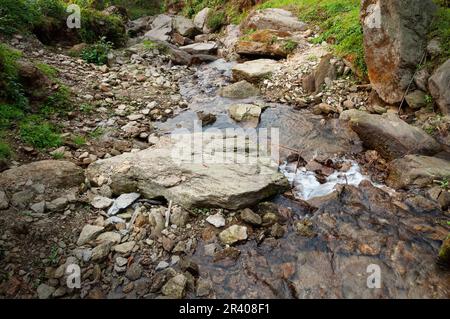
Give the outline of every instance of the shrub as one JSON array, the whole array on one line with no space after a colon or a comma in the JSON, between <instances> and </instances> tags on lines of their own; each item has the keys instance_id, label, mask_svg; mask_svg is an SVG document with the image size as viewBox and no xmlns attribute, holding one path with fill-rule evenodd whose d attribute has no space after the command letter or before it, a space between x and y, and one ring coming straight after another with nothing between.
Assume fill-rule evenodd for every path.
<instances>
[{"instance_id":1,"label":"shrub","mask_svg":"<svg viewBox=\"0 0 450 319\"><path fill-rule=\"evenodd\" d=\"M106 64L108 61L108 55L110 52L112 48L112 43L105 41L105 39L101 39L101 40L94 44L87 47L87 48L82 51L81 56L85 61L89 63L93 63L99 65Z\"/></svg>"},{"instance_id":2,"label":"shrub","mask_svg":"<svg viewBox=\"0 0 450 319\"><path fill-rule=\"evenodd\" d=\"M284 42L283 47L284 50L289 53L294 51L298 46L298 43L294 41L289 39Z\"/></svg>"},{"instance_id":3,"label":"shrub","mask_svg":"<svg viewBox=\"0 0 450 319\"><path fill-rule=\"evenodd\" d=\"M21 56L21 52L16 50L12 49L5 45L0 43L0 101L8 101L24 107L28 104L28 102L24 94L22 86L19 81L18 76L17 61Z\"/></svg>"},{"instance_id":4,"label":"shrub","mask_svg":"<svg viewBox=\"0 0 450 319\"><path fill-rule=\"evenodd\" d=\"M220 29L226 22L226 16L224 11L212 11L207 20L207 26L214 32L220 30Z\"/></svg>"},{"instance_id":5,"label":"shrub","mask_svg":"<svg viewBox=\"0 0 450 319\"><path fill-rule=\"evenodd\" d=\"M42 149L53 147L57 147L61 145L62 141L60 136L55 129L50 123L43 121L40 117L36 116L30 116L20 124L20 134L21 138L24 142L33 146L37 148Z\"/></svg>"},{"instance_id":6,"label":"shrub","mask_svg":"<svg viewBox=\"0 0 450 319\"><path fill-rule=\"evenodd\" d=\"M50 95L45 101L41 108L40 113L46 116L55 113L63 113L69 109L70 105L70 91L65 85L60 85L57 91Z\"/></svg>"},{"instance_id":7,"label":"shrub","mask_svg":"<svg viewBox=\"0 0 450 319\"><path fill-rule=\"evenodd\" d=\"M43 63L36 63L36 65L35 66L44 74L49 78L51 79L55 79L58 74L58 70L55 68L47 64Z\"/></svg>"},{"instance_id":8,"label":"shrub","mask_svg":"<svg viewBox=\"0 0 450 319\"><path fill-rule=\"evenodd\" d=\"M31 5L29 1L25 0L0 0L0 33L2 33L9 36L15 33L23 31L29 30L32 26L37 20L39 16L36 6Z\"/></svg>"},{"instance_id":9,"label":"shrub","mask_svg":"<svg viewBox=\"0 0 450 319\"><path fill-rule=\"evenodd\" d=\"M428 38L439 38L442 51L438 59L438 63L442 63L450 57L450 7L444 7L444 0L437 3L441 5L438 9L435 19L434 19L431 27L431 31Z\"/></svg>"},{"instance_id":10,"label":"shrub","mask_svg":"<svg viewBox=\"0 0 450 319\"><path fill-rule=\"evenodd\" d=\"M6 159L10 157L12 153L10 146L5 142L0 140L0 159Z\"/></svg>"},{"instance_id":11,"label":"shrub","mask_svg":"<svg viewBox=\"0 0 450 319\"><path fill-rule=\"evenodd\" d=\"M13 122L19 120L23 118L24 114L23 110L21 108L14 105L4 104L0 104L0 130L7 129L11 127Z\"/></svg>"}]
</instances>

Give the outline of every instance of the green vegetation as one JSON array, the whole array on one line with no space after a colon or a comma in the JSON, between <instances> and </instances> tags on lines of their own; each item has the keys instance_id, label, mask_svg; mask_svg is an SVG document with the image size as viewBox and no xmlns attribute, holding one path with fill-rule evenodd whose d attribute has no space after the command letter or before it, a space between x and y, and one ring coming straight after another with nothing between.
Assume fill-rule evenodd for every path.
<instances>
[{"instance_id":1,"label":"green vegetation","mask_svg":"<svg viewBox=\"0 0 450 319\"><path fill-rule=\"evenodd\" d=\"M53 159L58 160L63 159L65 154L62 152L56 152L52 153L52 155Z\"/></svg>"},{"instance_id":2,"label":"green vegetation","mask_svg":"<svg viewBox=\"0 0 450 319\"><path fill-rule=\"evenodd\" d=\"M163 11L163 7L164 1L152 0L153 1L143 0L109 0L107 4L114 5L119 5L127 8L129 15L130 19L133 20L139 18L143 16L155 15Z\"/></svg>"},{"instance_id":3,"label":"green vegetation","mask_svg":"<svg viewBox=\"0 0 450 319\"><path fill-rule=\"evenodd\" d=\"M55 79L56 78L58 74L58 70L55 68L47 64L38 62L40 63L36 63L36 67L44 74L51 79Z\"/></svg>"},{"instance_id":4,"label":"green vegetation","mask_svg":"<svg viewBox=\"0 0 450 319\"><path fill-rule=\"evenodd\" d=\"M89 137L93 139L96 139L103 135L105 132L104 128L98 127L96 128L91 132L90 131Z\"/></svg>"},{"instance_id":5,"label":"green vegetation","mask_svg":"<svg viewBox=\"0 0 450 319\"><path fill-rule=\"evenodd\" d=\"M450 188L450 177L446 177L441 180L435 180L434 182L439 185L439 187L443 189L444 190L449 190Z\"/></svg>"},{"instance_id":6,"label":"green vegetation","mask_svg":"<svg viewBox=\"0 0 450 319\"><path fill-rule=\"evenodd\" d=\"M10 146L7 143L0 140L0 160L2 159L6 159L10 157L12 153Z\"/></svg>"},{"instance_id":7,"label":"green vegetation","mask_svg":"<svg viewBox=\"0 0 450 319\"><path fill-rule=\"evenodd\" d=\"M445 62L450 56L450 7L448 1L444 0L438 0L434 2L436 2L439 6L436 16L433 21L431 29L429 36L430 39L435 38L439 39L442 51L440 55L437 59L439 64Z\"/></svg>"},{"instance_id":8,"label":"green vegetation","mask_svg":"<svg viewBox=\"0 0 450 319\"><path fill-rule=\"evenodd\" d=\"M43 149L53 147L57 147L61 145L62 141L60 135L56 131L55 127L38 116L34 115L32 116L28 116L20 125L20 134L21 138L24 142L29 144L39 149Z\"/></svg>"},{"instance_id":9,"label":"green vegetation","mask_svg":"<svg viewBox=\"0 0 450 319\"><path fill-rule=\"evenodd\" d=\"M70 91L65 85L60 85L57 91L48 97L40 109L40 113L46 116L50 115L55 113L62 114L67 111L70 107Z\"/></svg>"},{"instance_id":10,"label":"green vegetation","mask_svg":"<svg viewBox=\"0 0 450 319\"><path fill-rule=\"evenodd\" d=\"M207 26L214 32L218 31L226 22L226 16L225 12L221 10L217 11L213 10L211 13L208 17L207 22Z\"/></svg>"},{"instance_id":11,"label":"green vegetation","mask_svg":"<svg viewBox=\"0 0 450 319\"><path fill-rule=\"evenodd\" d=\"M166 53L168 50L168 49L164 44L149 40L144 40L142 43L145 49L148 50L158 50L162 53Z\"/></svg>"},{"instance_id":12,"label":"green vegetation","mask_svg":"<svg viewBox=\"0 0 450 319\"><path fill-rule=\"evenodd\" d=\"M89 63L93 63L99 65L106 64L108 61L108 55L111 51L112 47L112 43L111 42L107 42L103 37L101 40L94 44L87 47L87 48L82 51L81 56L85 61Z\"/></svg>"},{"instance_id":13,"label":"green vegetation","mask_svg":"<svg viewBox=\"0 0 450 319\"><path fill-rule=\"evenodd\" d=\"M313 41L319 43L325 41L332 44L336 54L349 60L364 74L367 72L364 58L363 39L362 27L359 20L360 0L269 0L259 5L258 8L283 8L290 9L298 13L299 19L319 27L322 31L319 37Z\"/></svg>"},{"instance_id":14,"label":"green vegetation","mask_svg":"<svg viewBox=\"0 0 450 319\"><path fill-rule=\"evenodd\" d=\"M78 135L73 135L71 139L74 144L79 147L80 147L86 144L86 140L85 137Z\"/></svg>"},{"instance_id":15,"label":"green vegetation","mask_svg":"<svg viewBox=\"0 0 450 319\"><path fill-rule=\"evenodd\" d=\"M289 53L294 51L298 46L298 43L294 41L289 39L284 42L283 47L284 50Z\"/></svg>"}]
</instances>

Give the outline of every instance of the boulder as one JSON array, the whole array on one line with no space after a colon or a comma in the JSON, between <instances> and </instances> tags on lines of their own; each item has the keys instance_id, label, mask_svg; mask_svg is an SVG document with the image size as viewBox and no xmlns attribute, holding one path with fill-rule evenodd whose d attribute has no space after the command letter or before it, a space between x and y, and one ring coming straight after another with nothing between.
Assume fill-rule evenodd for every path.
<instances>
[{"instance_id":1,"label":"boulder","mask_svg":"<svg viewBox=\"0 0 450 319\"><path fill-rule=\"evenodd\" d=\"M211 31L208 27L207 23L208 17L211 11L211 9L209 8L205 8L198 12L194 18L193 22L194 24L197 28L199 30L206 34L211 32Z\"/></svg>"},{"instance_id":2,"label":"boulder","mask_svg":"<svg viewBox=\"0 0 450 319\"><path fill-rule=\"evenodd\" d=\"M196 43L185 46L180 47L180 49L187 52L191 54L212 54L216 52L218 47L216 43L214 42L207 42L203 43Z\"/></svg>"},{"instance_id":3,"label":"boulder","mask_svg":"<svg viewBox=\"0 0 450 319\"><path fill-rule=\"evenodd\" d=\"M276 61L268 59L258 59L234 65L232 69L233 79L235 82L245 80L251 83L257 83L264 79L268 77L279 67L279 63Z\"/></svg>"},{"instance_id":4,"label":"boulder","mask_svg":"<svg viewBox=\"0 0 450 319\"><path fill-rule=\"evenodd\" d=\"M415 90L404 97L410 108L414 109L412 110L417 110L425 106L426 106L426 96L425 92L419 90Z\"/></svg>"},{"instance_id":5,"label":"boulder","mask_svg":"<svg viewBox=\"0 0 450 319\"><path fill-rule=\"evenodd\" d=\"M440 158L417 155L408 155L403 158L397 159L389 163L389 174L386 182L389 186L397 189L404 188L408 188L412 186L423 187L433 184L433 180L442 180L450 176L450 162Z\"/></svg>"},{"instance_id":6,"label":"boulder","mask_svg":"<svg viewBox=\"0 0 450 319\"><path fill-rule=\"evenodd\" d=\"M391 160L409 154L433 155L440 151L440 146L433 138L420 128L408 124L400 119L394 114L377 115L355 110L348 110L341 113L340 119L348 121L350 126L359 136L367 148L376 150L385 158Z\"/></svg>"},{"instance_id":7,"label":"boulder","mask_svg":"<svg viewBox=\"0 0 450 319\"><path fill-rule=\"evenodd\" d=\"M104 231L104 227L87 224L83 228L81 232L77 241L77 245L83 245L92 240L99 234Z\"/></svg>"},{"instance_id":8,"label":"boulder","mask_svg":"<svg viewBox=\"0 0 450 319\"><path fill-rule=\"evenodd\" d=\"M223 47L220 52L222 57L227 57L231 59L235 56L234 49L235 46L242 34L240 27L237 25L230 24L225 27L224 31L224 35L218 40L222 43Z\"/></svg>"},{"instance_id":9,"label":"boulder","mask_svg":"<svg viewBox=\"0 0 450 319\"><path fill-rule=\"evenodd\" d=\"M445 115L450 115L450 59L449 59L436 70L430 78L428 83L430 92L439 107L441 112Z\"/></svg>"},{"instance_id":10,"label":"boulder","mask_svg":"<svg viewBox=\"0 0 450 319\"><path fill-rule=\"evenodd\" d=\"M223 97L235 99L243 99L259 95L260 93L259 89L250 83L244 80L229 85L220 89L219 94Z\"/></svg>"},{"instance_id":11,"label":"boulder","mask_svg":"<svg viewBox=\"0 0 450 319\"><path fill-rule=\"evenodd\" d=\"M277 169L277 164L261 151L257 161L253 162L256 148L252 141L248 146L250 151L235 149L236 135L232 134L224 136L219 140L215 134L175 134L174 138L165 137L160 139L158 143L150 148L136 153L127 153L107 159L97 161L87 168L87 175L89 180L94 183L99 179L107 179L111 181L110 187L115 194L120 194L139 190L142 195L147 198L153 198L162 196L186 208L199 207L214 207L232 209L237 209L247 207L286 189L288 183L286 179ZM199 143L201 147L197 147L193 150L186 147L187 141L193 140ZM223 160L223 155L231 155L235 160ZM211 151L216 150L213 158ZM225 154L219 151L225 149Z\"/></svg>"},{"instance_id":12,"label":"boulder","mask_svg":"<svg viewBox=\"0 0 450 319\"><path fill-rule=\"evenodd\" d=\"M198 32L198 31L192 20L189 19L182 16L175 16L173 20L173 26L176 32L178 32L181 36L191 38L195 36Z\"/></svg>"},{"instance_id":13,"label":"boulder","mask_svg":"<svg viewBox=\"0 0 450 319\"><path fill-rule=\"evenodd\" d=\"M386 0L363 0L361 7L361 20L363 28L364 38L365 58L368 69L368 73L372 86L384 101L391 104L400 102L424 53L429 26L432 20L436 7L432 0L414 0L408 1Z\"/></svg>"},{"instance_id":14,"label":"boulder","mask_svg":"<svg viewBox=\"0 0 450 319\"><path fill-rule=\"evenodd\" d=\"M185 275L181 274L178 274L172 278L162 287L161 292L166 296L172 298L181 299L184 297L185 293L186 287L188 280Z\"/></svg>"},{"instance_id":15,"label":"boulder","mask_svg":"<svg viewBox=\"0 0 450 319\"><path fill-rule=\"evenodd\" d=\"M150 28L151 28L151 23L153 22L154 18L149 16L146 16L139 18L130 22L129 23L128 34L133 37L138 35L146 31Z\"/></svg>"},{"instance_id":16,"label":"boulder","mask_svg":"<svg viewBox=\"0 0 450 319\"><path fill-rule=\"evenodd\" d=\"M258 30L265 29L271 29L281 31L304 31L309 27L303 22L299 21L295 15L289 11L281 9L275 8L270 8L268 9L256 10L249 14L249 15L245 21L244 19L243 26L246 29L254 29Z\"/></svg>"},{"instance_id":17,"label":"boulder","mask_svg":"<svg viewBox=\"0 0 450 319\"><path fill-rule=\"evenodd\" d=\"M170 35L172 32L172 24L173 18L169 16L164 14L159 14L154 20L151 25L151 30L145 33L144 38L152 40L168 41L170 39Z\"/></svg>"},{"instance_id":18,"label":"boulder","mask_svg":"<svg viewBox=\"0 0 450 319\"><path fill-rule=\"evenodd\" d=\"M26 183L41 184L48 188L65 188L76 187L84 182L84 174L83 169L68 161L45 160L36 162L9 169L1 173L0 174L0 189L11 190L21 189Z\"/></svg>"}]
</instances>

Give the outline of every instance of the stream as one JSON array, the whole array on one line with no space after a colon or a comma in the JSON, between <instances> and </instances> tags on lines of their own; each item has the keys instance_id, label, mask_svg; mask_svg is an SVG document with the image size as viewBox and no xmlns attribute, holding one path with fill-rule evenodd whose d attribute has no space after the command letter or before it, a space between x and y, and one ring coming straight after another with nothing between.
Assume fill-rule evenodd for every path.
<instances>
[{"instance_id":1,"label":"stream","mask_svg":"<svg viewBox=\"0 0 450 319\"><path fill-rule=\"evenodd\" d=\"M439 239L444 238L447 231L440 223L441 213L424 199L413 194L398 194L370 181L370 176L365 176L351 156L362 151L362 145L357 135L345 126L341 126L338 119L325 119L306 110L295 110L289 105L265 102L261 97L240 100L223 98L218 95L219 88L230 83L231 69L234 63L218 60L210 64L199 66L194 76L182 80L180 92L189 101L189 106L167 121L156 125L159 131L168 134L179 127L192 130L199 111L214 114L217 119L210 127L221 129L241 127L228 116L228 106L238 103L252 103L265 107L258 128L279 128L280 170L286 175L293 186L295 200L281 195L273 199L270 205L260 205L253 209L261 214L267 213L268 209L278 217L278 223L284 227L286 234L277 240L270 235L270 229L248 226L249 236L258 240L250 240L233 248L225 249L219 254L220 258L207 255L205 246L214 244L216 239L207 234L215 229L209 225L193 256L193 261L199 265L201 278L210 278L213 284L213 296L217 298L424 298L449 297L450 287L450 277L448 271L440 268L435 260L440 244ZM346 170L333 172L320 183L313 172L285 160L296 149L307 163L313 159L330 159L348 163ZM380 286L369 286L368 281L373 269L379 271ZM305 200L312 200L316 203L310 207ZM188 298L196 298L194 292Z\"/></svg>"}]
</instances>

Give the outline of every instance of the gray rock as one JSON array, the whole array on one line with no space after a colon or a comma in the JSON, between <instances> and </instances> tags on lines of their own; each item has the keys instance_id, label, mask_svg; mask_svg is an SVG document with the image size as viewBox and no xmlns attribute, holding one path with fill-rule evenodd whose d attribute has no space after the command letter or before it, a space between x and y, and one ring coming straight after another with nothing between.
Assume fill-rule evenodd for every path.
<instances>
[{"instance_id":1,"label":"gray rock","mask_svg":"<svg viewBox=\"0 0 450 319\"><path fill-rule=\"evenodd\" d=\"M170 39L170 35L172 32L172 17L169 16L164 14L162 14L157 16L154 20L151 25L152 29L149 31L145 33L144 38L152 40L167 41Z\"/></svg>"},{"instance_id":2,"label":"gray rock","mask_svg":"<svg viewBox=\"0 0 450 319\"><path fill-rule=\"evenodd\" d=\"M251 83L257 83L266 78L270 77L273 72L279 67L279 63L276 61L268 59L259 59L255 60L249 61L235 65L232 69L233 79L235 82L245 80Z\"/></svg>"},{"instance_id":3,"label":"gray rock","mask_svg":"<svg viewBox=\"0 0 450 319\"><path fill-rule=\"evenodd\" d=\"M54 212L56 212L64 210L69 202L68 198L66 197L60 197L50 202L46 202L46 206L47 210Z\"/></svg>"},{"instance_id":4,"label":"gray rock","mask_svg":"<svg viewBox=\"0 0 450 319\"><path fill-rule=\"evenodd\" d=\"M428 83L430 76L430 74L427 68L423 68L419 70L418 70L414 78L414 82L418 88L419 89L422 91L427 92L428 90Z\"/></svg>"},{"instance_id":5,"label":"gray rock","mask_svg":"<svg viewBox=\"0 0 450 319\"><path fill-rule=\"evenodd\" d=\"M104 243L98 245L92 249L92 251L91 260L97 262L102 260L106 258L110 252L112 243L110 242L102 242Z\"/></svg>"},{"instance_id":6,"label":"gray rock","mask_svg":"<svg viewBox=\"0 0 450 319\"><path fill-rule=\"evenodd\" d=\"M113 249L115 251L122 254L127 254L131 252L135 246L136 245L135 241L129 241L131 242L127 242L114 246Z\"/></svg>"},{"instance_id":7,"label":"gray rock","mask_svg":"<svg viewBox=\"0 0 450 319\"><path fill-rule=\"evenodd\" d=\"M106 197L100 196L95 196L91 202L91 204L94 208L99 209L104 209L108 208L112 205L114 201L111 199Z\"/></svg>"},{"instance_id":8,"label":"gray rock","mask_svg":"<svg viewBox=\"0 0 450 319\"><path fill-rule=\"evenodd\" d=\"M97 236L96 241L98 243L107 243L107 242L115 244L119 244L121 240L121 236L119 233L110 231L112 232L106 232L101 234Z\"/></svg>"},{"instance_id":9,"label":"gray rock","mask_svg":"<svg viewBox=\"0 0 450 319\"><path fill-rule=\"evenodd\" d=\"M104 230L104 227L86 224L83 228L77 241L77 245L83 245L88 242L94 239L99 234Z\"/></svg>"},{"instance_id":10,"label":"gray rock","mask_svg":"<svg viewBox=\"0 0 450 319\"><path fill-rule=\"evenodd\" d=\"M405 95L405 99L409 106L411 108L415 110L422 108L422 107L426 106L426 95L423 91L417 90Z\"/></svg>"},{"instance_id":11,"label":"gray rock","mask_svg":"<svg viewBox=\"0 0 450 319\"><path fill-rule=\"evenodd\" d=\"M31 163L7 170L1 173L0 174L0 189L11 190L17 189L29 181L32 181L33 184L41 184L48 188L68 188L78 186L84 182L84 174L83 169L70 162L53 160L46 160Z\"/></svg>"},{"instance_id":12,"label":"gray rock","mask_svg":"<svg viewBox=\"0 0 450 319\"><path fill-rule=\"evenodd\" d=\"M206 218L206 221L212 225L218 228L225 226L226 223L224 218L222 214L220 213L216 213L218 214L212 215Z\"/></svg>"},{"instance_id":13,"label":"gray rock","mask_svg":"<svg viewBox=\"0 0 450 319\"><path fill-rule=\"evenodd\" d=\"M173 26L176 32L185 37L191 38L191 37L195 36L198 32L198 31L192 20L189 19L182 16L175 16L173 20Z\"/></svg>"},{"instance_id":14,"label":"gray rock","mask_svg":"<svg viewBox=\"0 0 450 319\"><path fill-rule=\"evenodd\" d=\"M128 194L124 194L120 195L117 199L115 199L113 204L109 210L108 211L108 215L110 216L118 214L121 210L125 209L132 205L140 196L140 194L138 193L126 193Z\"/></svg>"},{"instance_id":15,"label":"gray rock","mask_svg":"<svg viewBox=\"0 0 450 319\"><path fill-rule=\"evenodd\" d=\"M187 52L191 54L213 54L217 51L218 47L216 43L214 42L207 42L203 43L195 43L188 45L180 47L180 49Z\"/></svg>"},{"instance_id":16,"label":"gray rock","mask_svg":"<svg viewBox=\"0 0 450 319\"><path fill-rule=\"evenodd\" d=\"M440 109L441 112L445 115L450 115L450 58L445 63L438 68L429 79L429 90Z\"/></svg>"},{"instance_id":17,"label":"gray rock","mask_svg":"<svg viewBox=\"0 0 450 319\"><path fill-rule=\"evenodd\" d=\"M170 217L170 222L175 225L179 227L184 227L186 224L189 217L189 213L185 210L180 207L174 207L172 210Z\"/></svg>"},{"instance_id":18,"label":"gray rock","mask_svg":"<svg viewBox=\"0 0 450 319\"><path fill-rule=\"evenodd\" d=\"M440 145L429 135L421 129L408 124L400 119L394 114L377 115L371 114L356 110L348 110L341 113L340 120L348 120L351 128L357 133L367 148L376 150L384 157L388 159L393 159L401 157L408 154L415 154L432 155L437 153L440 149Z\"/></svg>"},{"instance_id":19,"label":"gray rock","mask_svg":"<svg viewBox=\"0 0 450 319\"><path fill-rule=\"evenodd\" d=\"M246 19L243 23L244 27L248 29L257 29L255 30L269 29L281 31L304 31L309 27L303 22L299 21L297 17L291 12L286 10L275 8L269 8L267 9L257 10L251 13Z\"/></svg>"},{"instance_id":20,"label":"gray rock","mask_svg":"<svg viewBox=\"0 0 450 319\"><path fill-rule=\"evenodd\" d=\"M226 136L222 139L211 139L207 133L200 135L182 135L181 138L201 138L205 146L198 150L199 154L194 154L194 158L207 157L201 153L211 147L218 149L222 144L222 151L224 145L234 145L228 151L235 153L239 160L232 163L212 163L206 168L202 163L192 160L191 153L186 157L186 152L181 150L185 147L186 143L165 137L160 139L158 144L146 150L134 153L127 153L107 159L98 161L90 165L87 170L88 179L94 182L100 177L112 179L111 187L114 193L123 193L127 191L139 190L147 199L162 196L187 209L194 207L214 207L232 209L237 209L250 206L263 199L284 190L288 187L287 179L278 171L276 163L262 151L255 155L257 148L251 140L246 149L235 151L234 144L237 138L235 134Z\"/></svg>"},{"instance_id":21,"label":"gray rock","mask_svg":"<svg viewBox=\"0 0 450 319\"><path fill-rule=\"evenodd\" d=\"M34 197L34 193L31 191L27 189L28 190L24 190L14 193L11 198L11 203L12 205L20 208L24 208L28 206Z\"/></svg>"},{"instance_id":22,"label":"gray rock","mask_svg":"<svg viewBox=\"0 0 450 319\"><path fill-rule=\"evenodd\" d=\"M37 292L39 300L40 299L48 299L52 296L56 289L53 287L46 284L40 284L37 288Z\"/></svg>"},{"instance_id":23,"label":"gray rock","mask_svg":"<svg viewBox=\"0 0 450 319\"><path fill-rule=\"evenodd\" d=\"M441 54L442 52L441 44L439 40L440 39L435 38L435 39L430 40L426 48L429 55L430 54L432 56L437 56Z\"/></svg>"},{"instance_id":24,"label":"gray rock","mask_svg":"<svg viewBox=\"0 0 450 319\"><path fill-rule=\"evenodd\" d=\"M45 211L46 206L45 201L40 201L42 202L36 203L30 206L30 209L34 212L38 214L43 214Z\"/></svg>"},{"instance_id":25,"label":"gray rock","mask_svg":"<svg viewBox=\"0 0 450 319\"><path fill-rule=\"evenodd\" d=\"M209 256L212 257L214 256L217 249L217 245L215 243L211 243L204 246L204 252L205 256Z\"/></svg>"},{"instance_id":26,"label":"gray rock","mask_svg":"<svg viewBox=\"0 0 450 319\"><path fill-rule=\"evenodd\" d=\"M136 263L131 264L129 268L127 270L125 274L125 275L129 280L134 281L140 278L142 275L143 270L141 265L139 263L135 262Z\"/></svg>"},{"instance_id":27,"label":"gray rock","mask_svg":"<svg viewBox=\"0 0 450 319\"><path fill-rule=\"evenodd\" d=\"M423 187L433 184L435 180L442 180L450 175L450 162L440 158L416 155L408 155L404 157L393 161L389 165L389 174L386 181L387 185L396 189L407 188L414 186Z\"/></svg>"},{"instance_id":28,"label":"gray rock","mask_svg":"<svg viewBox=\"0 0 450 319\"><path fill-rule=\"evenodd\" d=\"M259 122L260 118L262 112L261 107L253 104L234 104L229 107L229 111L230 117L234 120L238 122L244 122L253 124L255 128Z\"/></svg>"},{"instance_id":29,"label":"gray rock","mask_svg":"<svg viewBox=\"0 0 450 319\"><path fill-rule=\"evenodd\" d=\"M155 269L157 271L163 270L169 267L169 263L165 262L167 261L162 261L160 262L159 262Z\"/></svg>"},{"instance_id":30,"label":"gray rock","mask_svg":"<svg viewBox=\"0 0 450 319\"><path fill-rule=\"evenodd\" d=\"M407 2L394 0L363 0L361 6L361 18L364 35L365 58L371 85L385 102L393 104L400 102L424 53L425 42L436 7L432 0L412 0Z\"/></svg>"},{"instance_id":31,"label":"gray rock","mask_svg":"<svg viewBox=\"0 0 450 319\"><path fill-rule=\"evenodd\" d=\"M9 201L5 192L4 191L0 191L0 210L3 210L8 208L9 206Z\"/></svg>"},{"instance_id":32,"label":"gray rock","mask_svg":"<svg viewBox=\"0 0 450 319\"><path fill-rule=\"evenodd\" d=\"M242 220L250 224L254 225L258 225L258 226L262 224L262 217L252 211L251 209L247 208L243 210L242 209L240 216Z\"/></svg>"},{"instance_id":33,"label":"gray rock","mask_svg":"<svg viewBox=\"0 0 450 319\"><path fill-rule=\"evenodd\" d=\"M220 240L225 244L231 245L237 242L241 241L246 240L248 236L247 233L247 227L243 226L235 225L233 225L221 232L219 235Z\"/></svg>"},{"instance_id":34,"label":"gray rock","mask_svg":"<svg viewBox=\"0 0 450 319\"><path fill-rule=\"evenodd\" d=\"M182 299L184 297L186 288L187 280L186 276L182 274L179 274L169 280L162 288L162 293L166 296L172 298L178 299Z\"/></svg>"},{"instance_id":35,"label":"gray rock","mask_svg":"<svg viewBox=\"0 0 450 319\"><path fill-rule=\"evenodd\" d=\"M260 90L250 83L244 80L229 85L221 89L219 93L222 97L237 99L243 99L259 95L260 94Z\"/></svg>"},{"instance_id":36,"label":"gray rock","mask_svg":"<svg viewBox=\"0 0 450 319\"><path fill-rule=\"evenodd\" d=\"M209 8L205 8L198 12L194 18L193 22L197 29L203 32L204 33L210 33L211 30L208 28L207 24L207 20L210 13L212 9Z\"/></svg>"}]
</instances>

